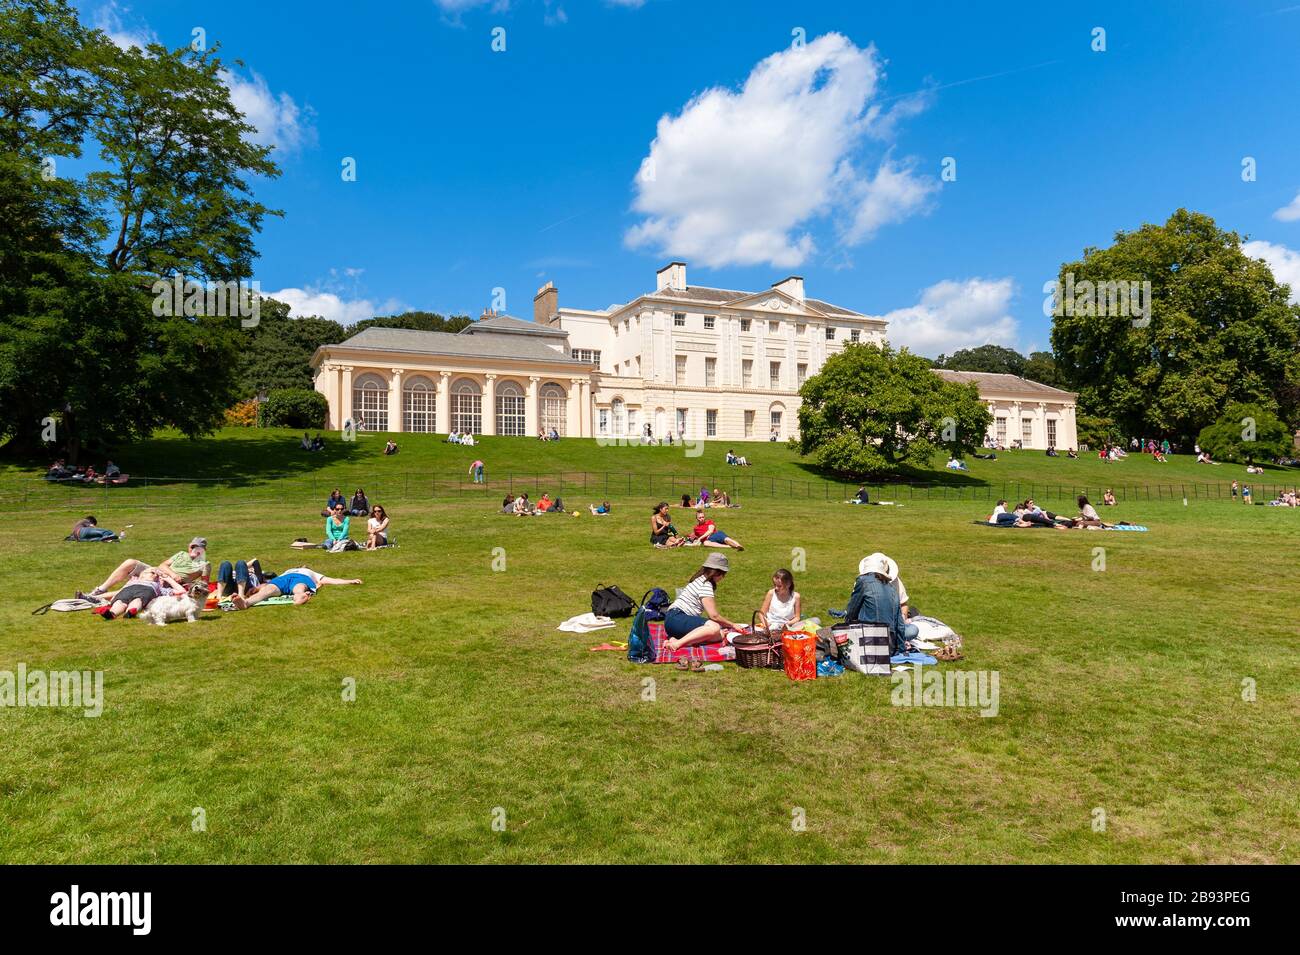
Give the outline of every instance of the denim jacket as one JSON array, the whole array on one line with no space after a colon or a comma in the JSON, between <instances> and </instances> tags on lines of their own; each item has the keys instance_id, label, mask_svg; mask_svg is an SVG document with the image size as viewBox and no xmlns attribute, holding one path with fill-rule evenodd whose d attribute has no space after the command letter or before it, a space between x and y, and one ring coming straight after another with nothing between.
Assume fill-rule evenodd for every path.
<instances>
[{"instance_id":1,"label":"denim jacket","mask_svg":"<svg viewBox=\"0 0 1300 955\"><path fill-rule=\"evenodd\" d=\"M894 589L887 583L874 574L864 574L857 578L846 608L846 619L852 622L888 624L893 639L899 640L904 633L905 622Z\"/></svg>"}]
</instances>

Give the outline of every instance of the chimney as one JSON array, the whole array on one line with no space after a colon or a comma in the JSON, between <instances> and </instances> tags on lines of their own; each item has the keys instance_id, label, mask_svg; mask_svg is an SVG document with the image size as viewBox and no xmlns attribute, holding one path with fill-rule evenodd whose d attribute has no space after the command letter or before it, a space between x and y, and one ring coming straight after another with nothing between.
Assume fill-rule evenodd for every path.
<instances>
[{"instance_id":1,"label":"chimney","mask_svg":"<svg viewBox=\"0 0 1300 955\"><path fill-rule=\"evenodd\" d=\"M540 288L534 298L534 323L543 325L551 323L558 310L558 291L552 282L548 281L545 285Z\"/></svg>"},{"instance_id":2,"label":"chimney","mask_svg":"<svg viewBox=\"0 0 1300 955\"><path fill-rule=\"evenodd\" d=\"M800 301L805 300L804 282L803 278L799 276L791 276L779 282L774 283L772 287L781 291Z\"/></svg>"},{"instance_id":3,"label":"chimney","mask_svg":"<svg viewBox=\"0 0 1300 955\"><path fill-rule=\"evenodd\" d=\"M494 309L484 309L481 314L480 321L481 321L497 317L497 313Z\"/></svg>"},{"instance_id":4,"label":"chimney","mask_svg":"<svg viewBox=\"0 0 1300 955\"><path fill-rule=\"evenodd\" d=\"M685 291L687 287L686 282L686 263L674 261L656 272L657 280L656 292L666 288L679 291Z\"/></svg>"}]
</instances>

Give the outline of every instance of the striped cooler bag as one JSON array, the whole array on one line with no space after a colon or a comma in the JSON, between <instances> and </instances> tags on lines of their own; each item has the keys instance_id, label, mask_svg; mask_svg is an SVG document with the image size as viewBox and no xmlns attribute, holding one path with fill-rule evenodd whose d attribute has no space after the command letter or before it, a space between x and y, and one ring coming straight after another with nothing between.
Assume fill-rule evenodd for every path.
<instances>
[{"instance_id":1,"label":"striped cooler bag","mask_svg":"<svg viewBox=\"0 0 1300 955\"><path fill-rule=\"evenodd\" d=\"M890 638L888 625L875 623L847 623L834 625L832 629L837 639L842 635L847 637L847 642L841 644L841 662L848 668L864 674L889 676L890 670Z\"/></svg>"}]
</instances>

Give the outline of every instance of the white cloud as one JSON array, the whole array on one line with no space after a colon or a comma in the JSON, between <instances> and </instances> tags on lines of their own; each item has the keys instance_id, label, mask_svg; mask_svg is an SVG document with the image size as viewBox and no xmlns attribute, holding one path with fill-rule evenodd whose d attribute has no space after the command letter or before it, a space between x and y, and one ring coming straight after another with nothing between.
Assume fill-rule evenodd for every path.
<instances>
[{"instance_id":1,"label":"white cloud","mask_svg":"<svg viewBox=\"0 0 1300 955\"><path fill-rule=\"evenodd\" d=\"M1285 246L1260 240L1253 240L1242 244L1243 253L1253 258L1261 258L1268 264L1276 280L1289 285L1291 289L1290 302L1294 304L1300 304L1300 253Z\"/></svg>"},{"instance_id":2,"label":"white cloud","mask_svg":"<svg viewBox=\"0 0 1300 955\"><path fill-rule=\"evenodd\" d=\"M1285 222L1291 222L1300 220L1300 193L1297 193L1296 197L1287 205L1277 210L1273 213L1273 218Z\"/></svg>"},{"instance_id":3,"label":"white cloud","mask_svg":"<svg viewBox=\"0 0 1300 955\"><path fill-rule=\"evenodd\" d=\"M917 305L892 311L882 317L889 323L886 333L891 345L907 347L915 353L930 357L964 348L992 344L1014 347L1018 329L1016 320L1009 315L1009 306L1016 289L1011 278L976 279L962 281L944 280L924 290Z\"/></svg>"},{"instance_id":4,"label":"white cloud","mask_svg":"<svg viewBox=\"0 0 1300 955\"><path fill-rule=\"evenodd\" d=\"M229 89L233 104L257 130L250 140L259 145L271 145L284 152L293 152L306 145L314 144L316 136L310 109L300 107L287 92L273 93L263 77L253 70L249 79L227 70L222 69L221 78Z\"/></svg>"},{"instance_id":5,"label":"white cloud","mask_svg":"<svg viewBox=\"0 0 1300 955\"><path fill-rule=\"evenodd\" d=\"M311 287L305 289L287 288L277 291L265 291L263 295L289 305L291 318L317 316L336 321L346 326L352 325L358 321L381 315L396 314L407 309L400 303L393 299L377 304L372 300L364 298L345 299L334 293Z\"/></svg>"},{"instance_id":6,"label":"white cloud","mask_svg":"<svg viewBox=\"0 0 1300 955\"><path fill-rule=\"evenodd\" d=\"M834 222L840 243L852 245L869 239L878 227L918 213L939 184L916 173L911 163L882 159L873 173L859 170L860 148L868 135L885 136L899 115L910 115L922 107L922 101L909 97L888 114L871 102L882 74L875 48L860 49L842 35L832 33L769 56L757 65L738 91L714 87L692 98L676 116L663 115L637 177L634 210L645 217L624 235L628 247L647 247L709 266L768 264L780 268L798 267L817 247L810 230L818 219Z\"/></svg>"},{"instance_id":7,"label":"white cloud","mask_svg":"<svg viewBox=\"0 0 1300 955\"><path fill-rule=\"evenodd\" d=\"M157 36L145 25L127 26L123 18L130 15L130 8L120 6L113 0L99 7L95 12L94 23L95 27L103 31L114 44L124 50L134 47L145 49L149 43L158 42Z\"/></svg>"}]
</instances>

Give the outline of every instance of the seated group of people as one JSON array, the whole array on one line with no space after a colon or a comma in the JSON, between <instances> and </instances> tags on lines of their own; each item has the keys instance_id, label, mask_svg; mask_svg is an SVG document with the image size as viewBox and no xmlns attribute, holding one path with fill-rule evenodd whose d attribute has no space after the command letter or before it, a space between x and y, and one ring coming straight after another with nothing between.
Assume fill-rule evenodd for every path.
<instances>
[{"instance_id":1,"label":"seated group of people","mask_svg":"<svg viewBox=\"0 0 1300 955\"><path fill-rule=\"evenodd\" d=\"M154 566L130 557L120 563L99 586L87 592L77 591L76 596L102 605L102 619L134 618L154 600L163 596L190 596L202 610L210 594L211 566L206 557L207 539L195 536L186 548ZM235 609L244 609L270 597L289 596L298 605L307 602L321 585L362 584L361 579L344 579L329 577L305 567L296 567L277 573L264 570L256 557L247 560L223 561L218 569L217 599L229 598Z\"/></svg>"},{"instance_id":2,"label":"seated group of people","mask_svg":"<svg viewBox=\"0 0 1300 955\"><path fill-rule=\"evenodd\" d=\"M301 449L307 451L312 452L324 450L325 446L325 441L319 432L313 439L307 432L304 432L300 445Z\"/></svg>"},{"instance_id":3,"label":"seated group of people","mask_svg":"<svg viewBox=\"0 0 1300 955\"><path fill-rule=\"evenodd\" d=\"M733 505L727 492L714 488L711 492L706 486L702 486L698 495L693 503L690 493L683 493L680 507L687 508L697 508L714 507L727 508L740 505Z\"/></svg>"},{"instance_id":4,"label":"seated group of people","mask_svg":"<svg viewBox=\"0 0 1300 955\"><path fill-rule=\"evenodd\" d=\"M949 470L967 471L969 470L965 462L955 456L951 456L945 466Z\"/></svg>"},{"instance_id":5,"label":"seated group of people","mask_svg":"<svg viewBox=\"0 0 1300 955\"><path fill-rule=\"evenodd\" d=\"M553 499L545 491L536 502L531 501L527 492L521 492L516 495L507 494L503 499L501 507L501 513L516 516L536 516L549 513L554 514L562 514L566 513L563 501L558 495ZM609 504L606 502L602 505L607 509L604 513L608 513ZM593 508L592 513L597 513Z\"/></svg>"},{"instance_id":6,"label":"seated group of people","mask_svg":"<svg viewBox=\"0 0 1300 955\"><path fill-rule=\"evenodd\" d=\"M1077 517L1066 517L1041 508L1031 497L1009 509L1005 498L998 501L992 514L985 519L991 525L1020 527L1045 526L1065 530L1116 526L1102 521L1087 496L1080 494L1076 500L1079 512ZM1108 489L1106 503L1114 505L1114 497Z\"/></svg>"},{"instance_id":7,"label":"seated group of people","mask_svg":"<svg viewBox=\"0 0 1300 955\"><path fill-rule=\"evenodd\" d=\"M696 644L713 643L731 639L746 627L730 620L719 611L717 599L718 589L729 571L729 560L724 554L710 554L682 588L665 613L664 624L668 648L673 651ZM914 615L896 563L885 554L875 553L862 558L845 610L845 619L852 623L885 623L889 628L892 642L900 653L911 651L910 641L917 639L920 629L907 619ZM802 600L790 570L782 568L773 573L771 589L765 594L760 611L764 624L771 630L796 628L804 624Z\"/></svg>"},{"instance_id":8,"label":"seated group of people","mask_svg":"<svg viewBox=\"0 0 1300 955\"><path fill-rule=\"evenodd\" d=\"M663 548L694 546L725 547L743 550L743 546L736 540L720 529L702 508L696 510L695 517L696 523L688 534L680 534L673 523L670 514L670 505L666 502L660 502L652 509L650 541L654 547Z\"/></svg>"},{"instance_id":9,"label":"seated group of people","mask_svg":"<svg viewBox=\"0 0 1300 955\"><path fill-rule=\"evenodd\" d=\"M557 441L561 439L556 428L553 427L549 429L543 428L539 430L538 439L542 441Z\"/></svg>"},{"instance_id":10,"label":"seated group of people","mask_svg":"<svg viewBox=\"0 0 1300 955\"><path fill-rule=\"evenodd\" d=\"M1300 506L1300 498L1295 489L1281 491L1276 498L1268 503L1268 506L1272 506L1295 507Z\"/></svg>"},{"instance_id":11,"label":"seated group of people","mask_svg":"<svg viewBox=\"0 0 1300 955\"><path fill-rule=\"evenodd\" d=\"M122 476L120 469L112 460L107 461L105 469L102 473L97 471L93 466L78 466L74 467L67 465L64 459L60 458L54 461L45 475L45 480L50 481L90 483L101 483L110 482Z\"/></svg>"},{"instance_id":12,"label":"seated group of people","mask_svg":"<svg viewBox=\"0 0 1300 955\"><path fill-rule=\"evenodd\" d=\"M740 467L750 466L746 457L742 455L738 456L733 451L729 449L726 454L726 464L733 466L742 466Z\"/></svg>"},{"instance_id":13,"label":"seated group of people","mask_svg":"<svg viewBox=\"0 0 1300 955\"><path fill-rule=\"evenodd\" d=\"M361 489L357 489L350 506L336 488L330 499L325 512L325 539L318 547L329 550L344 549L357 549L357 545L351 539L351 516L367 516L365 549L370 550L388 546L390 518L381 504L370 505Z\"/></svg>"},{"instance_id":14,"label":"seated group of people","mask_svg":"<svg viewBox=\"0 0 1300 955\"><path fill-rule=\"evenodd\" d=\"M400 450L396 442L390 439L386 443L383 453L386 456L396 455Z\"/></svg>"},{"instance_id":15,"label":"seated group of people","mask_svg":"<svg viewBox=\"0 0 1300 955\"><path fill-rule=\"evenodd\" d=\"M474 446L476 443L474 437L471 433L461 433L453 431L448 436L444 443L448 443L459 444L467 446Z\"/></svg>"}]
</instances>

